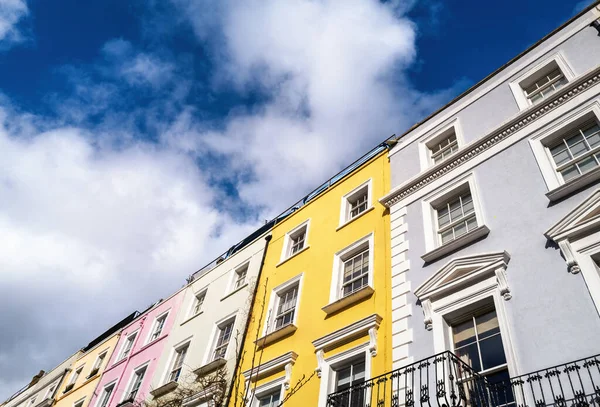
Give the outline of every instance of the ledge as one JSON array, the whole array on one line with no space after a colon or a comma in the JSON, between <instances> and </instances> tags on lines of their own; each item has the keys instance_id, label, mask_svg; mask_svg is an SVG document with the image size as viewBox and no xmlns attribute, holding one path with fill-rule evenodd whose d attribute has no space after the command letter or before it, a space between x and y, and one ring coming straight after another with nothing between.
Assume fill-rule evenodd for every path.
<instances>
[{"instance_id":1,"label":"ledge","mask_svg":"<svg viewBox=\"0 0 600 407\"><path fill-rule=\"evenodd\" d=\"M54 403L54 399L51 397L46 397L46 398L36 405L35 407L50 407Z\"/></svg>"},{"instance_id":2,"label":"ledge","mask_svg":"<svg viewBox=\"0 0 600 407\"><path fill-rule=\"evenodd\" d=\"M293 255L279 262L275 267L278 267L292 259L296 257L302 253L310 248L310 246L308 245L304 247L304 248L297 252Z\"/></svg>"},{"instance_id":3,"label":"ledge","mask_svg":"<svg viewBox=\"0 0 600 407\"><path fill-rule=\"evenodd\" d=\"M322 309L327 315L331 315L356 303L372 296L375 290L372 287L367 285L359 290L352 293L334 302L322 307Z\"/></svg>"},{"instance_id":4,"label":"ledge","mask_svg":"<svg viewBox=\"0 0 600 407\"><path fill-rule=\"evenodd\" d=\"M596 181L600 180L600 166L594 169L571 180L565 184L558 187L546 193L546 197L552 202L556 201Z\"/></svg>"},{"instance_id":5,"label":"ledge","mask_svg":"<svg viewBox=\"0 0 600 407\"><path fill-rule=\"evenodd\" d=\"M115 407L126 407L133 406L133 404L134 400L130 398L131 399L127 399L117 404Z\"/></svg>"},{"instance_id":6,"label":"ledge","mask_svg":"<svg viewBox=\"0 0 600 407\"><path fill-rule=\"evenodd\" d=\"M197 376L201 376L216 370L222 367L227 363L226 359L222 358L219 358L209 363L204 365L193 371L193 373L197 375Z\"/></svg>"},{"instance_id":7,"label":"ledge","mask_svg":"<svg viewBox=\"0 0 600 407\"><path fill-rule=\"evenodd\" d=\"M421 256L421 257L425 262L429 263L438 259L458 249L475 241L476 240L488 235L490 231L488 227L484 225L478 227L456 239L441 246Z\"/></svg>"},{"instance_id":8,"label":"ledge","mask_svg":"<svg viewBox=\"0 0 600 407\"><path fill-rule=\"evenodd\" d=\"M89 376L86 376L86 380L92 379L95 376L99 374L99 369L94 370L96 371L89 372L91 373L87 375Z\"/></svg>"},{"instance_id":9,"label":"ledge","mask_svg":"<svg viewBox=\"0 0 600 407\"><path fill-rule=\"evenodd\" d=\"M268 334L260 338L255 341L258 347L263 347L268 345L286 336L293 334L298 328L293 324L289 324Z\"/></svg>"},{"instance_id":10,"label":"ledge","mask_svg":"<svg viewBox=\"0 0 600 407\"><path fill-rule=\"evenodd\" d=\"M356 220L360 218L370 212L374 210L375 208L376 207L372 206L368 208L360 214L350 219L339 225L336 229L336 231L338 231L345 227L346 225L350 224Z\"/></svg>"},{"instance_id":11,"label":"ledge","mask_svg":"<svg viewBox=\"0 0 600 407\"><path fill-rule=\"evenodd\" d=\"M221 297L220 301L223 301L236 293L242 290L248 286L248 285L247 281L245 284L232 291L226 295L222 298Z\"/></svg>"},{"instance_id":12,"label":"ledge","mask_svg":"<svg viewBox=\"0 0 600 407\"><path fill-rule=\"evenodd\" d=\"M175 381L171 381L149 392L155 398L159 397L168 393L174 390L178 387L179 383Z\"/></svg>"},{"instance_id":13,"label":"ledge","mask_svg":"<svg viewBox=\"0 0 600 407\"><path fill-rule=\"evenodd\" d=\"M200 315L204 313L205 312L201 310L196 314L192 316L180 323L180 327L181 326L192 320Z\"/></svg>"}]
</instances>

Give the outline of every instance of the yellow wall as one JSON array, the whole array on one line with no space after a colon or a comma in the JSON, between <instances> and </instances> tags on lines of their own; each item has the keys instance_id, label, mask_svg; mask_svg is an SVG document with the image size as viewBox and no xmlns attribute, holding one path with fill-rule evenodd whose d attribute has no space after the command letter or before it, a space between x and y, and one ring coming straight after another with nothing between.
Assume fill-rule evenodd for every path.
<instances>
[{"instance_id":1,"label":"yellow wall","mask_svg":"<svg viewBox=\"0 0 600 407\"><path fill-rule=\"evenodd\" d=\"M75 402L85 397L83 407L87 407L94 391L105 368L119 339L119 333L114 335L84 354L72 364L71 370L64 379L56 395L57 401L55 407L73 407ZM63 393L71 377L71 374L84 364L83 371L75 383L73 389L66 393ZM107 352L97 374L89 379L86 379L92 370L95 362L98 356L105 351Z\"/></svg>"},{"instance_id":2,"label":"yellow wall","mask_svg":"<svg viewBox=\"0 0 600 407\"><path fill-rule=\"evenodd\" d=\"M291 382L292 387L302 375L310 376L317 366L317 359L312 341L375 313L384 318L378 330L378 355L372 359L370 378L390 371L392 366L391 347L391 282L389 258L390 231L388 213L378 201L389 189L389 166L387 155L385 151L274 227L261 276L249 328L244 346L245 355L237 380L243 380L240 372L250 369L258 321L264 297L264 288L266 283L266 304L262 319L264 324L272 289L304 272L300 298L297 307L297 330L291 335L265 347L262 354L257 354L263 363L292 350L299 355L293 367ZM369 234L374 233L374 294L369 298L327 318L325 312L321 308L329 303L335 253ZM338 230L342 197L369 179L372 179L372 190L371 203L375 208ZM280 264L285 234L309 218L310 224L307 238L310 248ZM308 384L286 402L285 406L316 406L319 397L320 379L315 375ZM326 358L369 340L366 335L325 353ZM284 375L283 370L257 381L259 386Z\"/></svg>"}]
</instances>

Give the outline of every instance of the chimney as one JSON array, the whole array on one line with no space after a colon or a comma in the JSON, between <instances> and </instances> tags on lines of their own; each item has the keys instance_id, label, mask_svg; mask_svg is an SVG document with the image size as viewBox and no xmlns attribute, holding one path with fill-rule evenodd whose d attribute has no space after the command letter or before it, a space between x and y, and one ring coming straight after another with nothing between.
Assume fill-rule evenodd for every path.
<instances>
[{"instance_id":1,"label":"chimney","mask_svg":"<svg viewBox=\"0 0 600 407\"><path fill-rule=\"evenodd\" d=\"M40 370L38 374L34 375L28 387L29 388L33 386L44 376L45 372L44 370Z\"/></svg>"}]
</instances>

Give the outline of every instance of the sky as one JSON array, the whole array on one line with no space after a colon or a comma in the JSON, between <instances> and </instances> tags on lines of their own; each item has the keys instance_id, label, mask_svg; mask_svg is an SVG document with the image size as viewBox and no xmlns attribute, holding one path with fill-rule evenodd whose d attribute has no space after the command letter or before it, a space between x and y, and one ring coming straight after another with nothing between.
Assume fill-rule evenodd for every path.
<instances>
[{"instance_id":1,"label":"sky","mask_svg":"<svg viewBox=\"0 0 600 407\"><path fill-rule=\"evenodd\" d=\"M125 316L171 294L186 283L184 279L390 135L397 134L451 100L585 7L589 2L554 0L507 0L486 6L473 0L128 0L81 1L77 0L0 0L0 349L0 401L27 383L41 369L49 370Z\"/></svg>"}]
</instances>

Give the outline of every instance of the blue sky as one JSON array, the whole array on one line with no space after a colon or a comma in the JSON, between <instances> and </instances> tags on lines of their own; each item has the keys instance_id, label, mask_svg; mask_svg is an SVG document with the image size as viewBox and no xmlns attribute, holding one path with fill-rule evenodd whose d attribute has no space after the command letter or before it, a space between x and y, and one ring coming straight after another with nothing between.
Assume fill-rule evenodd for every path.
<instances>
[{"instance_id":1,"label":"blue sky","mask_svg":"<svg viewBox=\"0 0 600 407\"><path fill-rule=\"evenodd\" d=\"M277 0L105 0L98 2L71 0L0 0L0 242L0 326L0 400L24 384L39 370L52 367L122 317L180 288L187 276L391 134L397 134L452 99L572 16L585 2L509 0L489 5L473 1Z\"/></svg>"}]
</instances>

